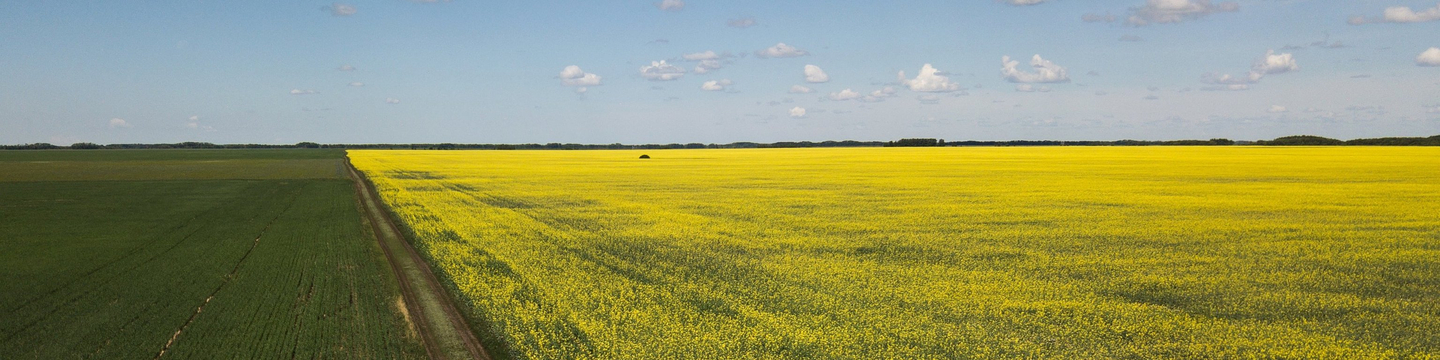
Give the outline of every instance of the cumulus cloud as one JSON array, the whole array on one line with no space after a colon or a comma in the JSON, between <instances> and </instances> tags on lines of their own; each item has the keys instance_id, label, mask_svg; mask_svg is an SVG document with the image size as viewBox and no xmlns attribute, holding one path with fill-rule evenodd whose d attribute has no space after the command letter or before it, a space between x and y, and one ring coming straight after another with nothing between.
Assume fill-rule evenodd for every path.
<instances>
[{"instance_id":1,"label":"cumulus cloud","mask_svg":"<svg viewBox=\"0 0 1440 360\"><path fill-rule=\"evenodd\" d=\"M795 107L789 110L789 116L793 118L805 118L807 113L806 109L802 107Z\"/></svg>"},{"instance_id":2,"label":"cumulus cloud","mask_svg":"<svg viewBox=\"0 0 1440 360\"><path fill-rule=\"evenodd\" d=\"M725 90L734 83L730 80L726 79L720 80L715 80L704 82L701 87L702 90L711 91L721 91Z\"/></svg>"},{"instance_id":3,"label":"cumulus cloud","mask_svg":"<svg viewBox=\"0 0 1440 360\"><path fill-rule=\"evenodd\" d=\"M699 62L693 71L697 74L705 74L711 71L716 70L723 68L723 64L717 60L704 60Z\"/></svg>"},{"instance_id":4,"label":"cumulus cloud","mask_svg":"<svg viewBox=\"0 0 1440 360\"><path fill-rule=\"evenodd\" d=\"M1383 15L1379 17L1369 18L1362 16L1355 16L1350 18L1348 23L1352 25L1360 25L1370 23L1409 23L1428 22L1440 20L1440 3L1435 7L1416 11L1407 6L1399 6L1389 7L1385 9Z\"/></svg>"},{"instance_id":5,"label":"cumulus cloud","mask_svg":"<svg viewBox=\"0 0 1440 360\"><path fill-rule=\"evenodd\" d=\"M805 81L812 83L824 83L830 80L828 75L819 66L806 64L804 68Z\"/></svg>"},{"instance_id":6,"label":"cumulus cloud","mask_svg":"<svg viewBox=\"0 0 1440 360\"><path fill-rule=\"evenodd\" d=\"M399 104L400 102L401 101L395 98L388 98L383 101L387 104Z\"/></svg>"},{"instance_id":7,"label":"cumulus cloud","mask_svg":"<svg viewBox=\"0 0 1440 360\"><path fill-rule=\"evenodd\" d=\"M1418 66L1431 67L1435 67L1440 66L1440 48L1432 47L1422 53L1416 57L1415 61Z\"/></svg>"},{"instance_id":8,"label":"cumulus cloud","mask_svg":"<svg viewBox=\"0 0 1440 360\"><path fill-rule=\"evenodd\" d=\"M351 5L336 2L321 9L330 12L333 16L342 17L347 17L356 14L357 8Z\"/></svg>"},{"instance_id":9,"label":"cumulus cloud","mask_svg":"<svg viewBox=\"0 0 1440 360\"><path fill-rule=\"evenodd\" d=\"M350 65L346 64L348 65L343 65L337 68L338 69L336 70L349 72L350 71L355 71L356 69L354 66Z\"/></svg>"},{"instance_id":10,"label":"cumulus cloud","mask_svg":"<svg viewBox=\"0 0 1440 360\"><path fill-rule=\"evenodd\" d=\"M699 62L693 71L698 74L703 74L723 68L725 64L720 60L733 57L730 53L717 53L713 51L695 52L694 53L684 54L680 57L687 61L695 61Z\"/></svg>"},{"instance_id":11,"label":"cumulus cloud","mask_svg":"<svg viewBox=\"0 0 1440 360\"><path fill-rule=\"evenodd\" d=\"M828 97L832 100L839 101L851 100L859 98L860 94L852 90L847 88L839 92L830 93Z\"/></svg>"},{"instance_id":12,"label":"cumulus cloud","mask_svg":"<svg viewBox=\"0 0 1440 360\"><path fill-rule=\"evenodd\" d=\"M685 54L681 55L683 59L689 61L695 61L712 60L721 59L722 55L713 51L703 51L705 52L700 52Z\"/></svg>"},{"instance_id":13,"label":"cumulus cloud","mask_svg":"<svg viewBox=\"0 0 1440 360\"><path fill-rule=\"evenodd\" d=\"M812 93L813 89L800 85L794 85L787 91L792 94L799 93Z\"/></svg>"},{"instance_id":14,"label":"cumulus cloud","mask_svg":"<svg viewBox=\"0 0 1440 360\"><path fill-rule=\"evenodd\" d=\"M1285 73L1298 70L1298 65L1292 54L1288 53L1276 54L1272 49L1263 56L1255 61L1250 72L1243 76L1236 76L1229 74L1205 73L1202 77L1202 82L1218 86L1205 87L1201 90L1218 91L1234 91L1249 90L1251 84L1257 83L1268 75Z\"/></svg>"},{"instance_id":15,"label":"cumulus cloud","mask_svg":"<svg viewBox=\"0 0 1440 360\"><path fill-rule=\"evenodd\" d=\"M1239 77L1228 74L1207 73L1202 76L1202 82L1219 85L1245 85L1257 83L1264 76L1261 73L1251 72L1247 76Z\"/></svg>"},{"instance_id":16,"label":"cumulus cloud","mask_svg":"<svg viewBox=\"0 0 1440 360\"><path fill-rule=\"evenodd\" d=\"M644 66L640 68L641 76L652 81L669 81L681 78L685 73L684 69L674 65L668 64L665 60L653 62L648 66Z\"/></svg>"},{"instance_id":17,"label":"cumulus cloud","mask_svg":"<svg viewBox=\"0 0 1440 360\"><path fill-rule=\"evenodd\" d=\"M126 121L126 120L119 118L111 118L108 123L110 128L129 128L133 126Z\"/></svg>"},{"instance_id":18,"label":"cumulus cloud","mask_svg":"<svg viewBox=\"0 0 1440 360\"><path fill-rule=\"evenodd\" d=\"M365 86L365 84L361 82L352 82L348 84L348 86L353 87L361 87Z\"/></svg>"},{"instance_id":19,"label":"cumulus cloud","mask_svg":"<svg viewBox=\"0 0 1440 360\"><path fill-rule=\"evenodd\" d=\"M663 0L654 4L656 7L664 11L682 11L686 4L683 0Z\"/></svg>"},{"instance_id":20,"label":"cumulus cloud","mask_svg":"<svg viewBox=\"0 0 1440 360\"><path fill-rule=\"evenodd\" d=\"M592 73L586 73L579 67L575 65L571 65L566 67L560 72L558 76L561 80L563 85L570 86L594 86L601 85L601 77Z\"/></svg>"},{"instance_id":21,"label":"cumulus cloud","mask_svg":"<svg viewBox=\"0 0 1440 360\"><path fill-rule=\"evenodd\" d=\"M896 88L887 86L879 90L874 91L869 94L859 98L858 100L864 102L879 102L883 101L887 98L897 96Z\"/></svg>"},{"instance_id":22,"label":"cumulus cloud","mask_svg":"<svg viewBox=\"0 0 1440 360\"><path fill-rule=\"evenodd\" d=\"M1175 23L1202 18L1215 13L1234 12L1239 11L1239 4L1235 2L1225 2L1213 3L1209 0L1147 0L1145 5L1131 8L1125 20L1125 24L1133 26L1145 26L1153 24L1160 24Z\"/></svg>"},{"instance_id":23,"label":"cumulus cloud","mask_svg":"<svg viewBox=\"0 0 1440 360\"><path fill-rule=\"evenodd\" d=\"M1026 72L1018 69L1019 62L1013 60L1008 56L1002 56L1002 69L1001 74L1006 80L1015 83L1064 83L1070 81L1065 68L1044 59L1037 54L1032 57L1030 64L1034 69L1034 72Z\"/></svg>"},{"instance_id":24,"label":"cumulus cloud","mask_svg":"<svg viewBox=\"0 0 1440 360\"><path fill-rule=\"evenodd\" d=\"M731 19L727 21L727 26L737 28L747 28L756 25L757 21L751 17L747 17L745 18Z\"/></svg>"},{"instance_id":25,"label":"cumulus cloud","mask_svg":"<svg viewBox=\"0 0 1440 360\"><path fill-rule=\"evenodd\" d=\"M805 56L809 54L807 51L801 50L783 43L777 43L777 45L754 52L756 56L762 58L784 58Z\"/></svg>"},{"instance_id":26,"label":"cumulus cloud","mask_svg":"<svg viewBox=\"0 0 1440 360\"><path fill-rule=\"evenodd\" d=\"M319 92L312 90L292 89L289 94L296 95L301 95L316 94Z\"/></svg>"},{"instance_id":27,"label":"cumulus cloud","mask_svg":"<svg viewBox=\"0 0 1440 360\"><path fill-rule=\"evenodd\" d=\"M1269 50L1266 55L1256 62L1252 67L1252 71L1263 74L1279 74L1300 69L1291 53L1276 54L1273 50Z\"/></svg>"},{"instance_id":28,"label":"cumulus cloud","mask_svg":"<svg viewBox=\"0 0 1440 360\"><path fill-rule=\"evenodd\" d=\"M1272 105L1269 109L1265 110L1269 113L1285 113L1289 111L1286 107L1278 105Z\"/></svg>"},{"instance_id":29,"label":"cumulus cloud","mask_svg":"<svg viewBox=\"0 0 1440 360\"><path fill-rule=\"evenodd\" d=\"M903 71L899 72L898 76L902 85L907 86L910 90L920 92L948 92L960 90L960 84L953 82L930 64L924 64L919 73L915 79L908 79Z\"/></svg>"}]
</instances>

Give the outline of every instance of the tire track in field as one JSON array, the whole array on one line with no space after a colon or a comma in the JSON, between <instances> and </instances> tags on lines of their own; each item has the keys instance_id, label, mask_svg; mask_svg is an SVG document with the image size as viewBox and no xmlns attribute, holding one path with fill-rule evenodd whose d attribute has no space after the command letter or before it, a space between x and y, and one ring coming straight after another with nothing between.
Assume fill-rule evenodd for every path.
<instances>
[{"instance_id":1,"label":"tire track in field","mask_svg":"<svg viewBox=\"0 0 1440 360\"><path fill-rule=\"evenodd\" d=\"M194 322L208 304L214 297L230 283L238 272L241 267L259 244L261 240L275 222L291 209L299 197L297 196L292 198L285 208L278 213L270 220L252 242L252 246L246 251L228 274L223 277L223 281L206 297L188 319L177 330L157 354L153 359L159 359L164 356L182 334L185 329ZM303 192L308 183L300 187L299 192Z\"/></svg>"},{"instance_id":2,"label":"tire track in field","mask_svg":"<svg viewBox=\"0 0 1440 360\"><path fill-rule=\"evenodd\" d=\"M397 278L409 315L406 319L412 319L429 356L433 359L492 359L471 329L463 315L456 308L451 297L445 291L428 265L414 250L379 202L379 195L366 177L355 169L347 155L344 164L356 186L357 197L377 239Z\"/></svg>"}]
</instances>

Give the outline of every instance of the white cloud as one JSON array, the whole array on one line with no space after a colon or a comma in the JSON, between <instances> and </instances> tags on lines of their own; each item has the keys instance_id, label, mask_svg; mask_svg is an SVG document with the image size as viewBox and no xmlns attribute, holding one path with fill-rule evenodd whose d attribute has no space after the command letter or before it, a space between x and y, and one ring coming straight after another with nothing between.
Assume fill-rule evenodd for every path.
<instances>
[{"instance_id":1,"label":"white cloud","mask_svg":"<svg viewBox=\"0 0 1440 360\"><path fill-rule=\"evenodd\" d=\"M928 94L917 96L917 100L923 104L931 105L939 103L941 97L934 95Z\"/></svg>"},{"instance_id":2,"label":"white cloud","mask_svg":"<svg viewBox=\"0 0 1440 360\"><path fill-rule=\"evenodd\" d=\"M699 62L694 70L695 74L705 74L711 71L716 70L723 68L723 64L717 60L706 60Z\"/></svg>"},{"instance_id":3,"label":"white cloud","mask_svg":"<svg viewBox=\"0 0 1440 360\"><path fill-rule=\"evenodd\" d=\"M351 87L361 87L365 86L365 84L361 82L352 82L348 84Z\"/></svg>"},{"instance_id":4,"label":"white cloud","mask_svg":"<svg viewBox=\"0 0 1440 360\"><path fill-rule=\"evenodd\" d=\"M762 58L784 58L805 56L809 54L807 51L801 50L783 43L777 43L779 44L766 49L756 51L755 56Z\"/></svg>"},{"instance_id":5,"label":"white cloud","mask_svg":"<svg viewBox=\"0 0 1440 360\"><path fill-rule=\"evenodd\" d=\"M824 83L829 81L829 77L819 66L806 64L804 68L805 80L811 83Z\"/></svg>"},{"instance_id":6,"label":"white cloud","mask_svg":"<svg viewBox=\"0 0 1440 360\"><path fill-rule=\"evenodd\" d=\"M721 80L715 80L704 82L701 87L702 90L711 91L722 91L728 89L726 88L734 83L726 78Z\"/></svg>"},{"instance_id":7,"label":"white cloud","mask_svg":"<svg viewBox=\"0 0 1440 360\"><path fill-rule=\"evenodd\" d=\"M669 64L663 60L659 61L653 62L648 66L641 67L640 72L642 77L652 81L669 81L681 78L685 73L685 69Z\"/></svg>"},{"instance_id":8,"label":"white cloud","mask_svg":"<svg viewBox=\"0 0 1440 360\"><path fill-rule=\"evenodd\" d=\"M683 0L663 0L654 4L659 9L666 11L678 11L683 10L686 4Z\"/></svg>"},{"instance_id":9,"label":"white cloud","mask_svg":"<svg viewBox=\"0 0 1440 360\"><path fill-rule=\"evenodd\" d=\"M108 123L110 128L129 128L133 126L126 121L126 120L119 118L111 118Z\"/></svg>"},{"instance_id":10,"label":"white cloud","mask_svg":"<svg viewBox=\"0 0 1440 360\"><path fill-rule=\"evenodd\" d=\"M1432 47L1422 53L1416 57L1415 61L1418 66L1431 67L1440 66L1440 48Z\"/></svg>"},{"instance_id":11,"label":"white cloud","mask_svg":"<svg viewBox=\"0 0 1440 360\"><path fill-rule=\"evenodd\" d=\"M1046 2L1046 0L1002 0L1006 3L1011 5L1020 6L1037 5Z\"/></svg>"},{"instance_id":12,"label":"white cloud","mask_svg":"<svg viewBox=\"0 0 1440 360\"><path fill-rule=\"evenodd\" d=\"M1205 73L1202 77L1202 82L1219 85L1245 85L1257 83L1261 78L1262 80L1264 74L1252 72L1244 77L1238 77L1228 74Z\"/></svg>"},{"instance_id":13,"label":"white cloud","mask_svg":"<svg viewBox=\"0 0 1440 360\"><path fill-rule=\"evenodd\" d=\"M860 94L852 90L847 88L839 92L832 93L828 96L830 100L840 101L851 100L859 98Z\"/></svg>"},{"instance_id":14,"label":"white cloud","mask_svg":"<svg viewBox=\"0 0 1440 360\"><path fill-rule=\"evenodd\" d=\"M1215 13L1228 12L1235 12L1239 10L1239 4L1235 2L1222 2L1212 4L1211 0L1147 0L1145 5L1131 8L1129 16L1125 20L1126 25L1143 26L1154 24L1176 23L1201 18Z\"/></svg>"},{"instance_id":15,"label":"white cloud","mask_svg":"<svg viewBox=\"0 0 1440 360\"><path fill-rule=\"evenodd\" d=\"M806 117L807 111L804 107L795 107L789 110L789 116L793 118L802 118Z\"/></svg>"},{"instance_id":16,"label":"white cloud","mask_svg":"<svg viewBox=\"0 0 1440 360\"><path fill-rule=\"evenodd\" d=\"M1229 84L1227 85L1222 85L1201 87L1201 90L1206 91L1242 91L1249 90L1250 86L1246 84Z\"/></svg>"},{"instance_id":17,"label":"white cloud","mask_svg":"<svg viewBox=\"0 0 1440 360\"><path fill-rule=\"evenodd\" d=\"M747 28L756 25L757 21L751 17L746 18L732 19L727 22L727 26L738 28Z\"/></svg>"},{"instance_id":18,"label":"white cloud","mask_svg":"<svg viewBox=\"0 0 1440 360\"><path fill-rule=\"evenodd\" d=\"M1380 23L1384 22L1395 23L1407 23L1428 22L1440 20L1440 3L1436 7L1424 9L1418 12L1407 6L1397 6L1385 8L1382 17L1368 18L1361 16L1354 16L1349 19L1348 23L1352 25L1360 25L1368 23Z\"/></svg>"},{"instance_id":19,"label":"white cloud","mask_svg":"<svg viewBox=\"0 0 1440 360\"><path fill-rule=\"evenodd\" d=\"M910 90L920 92L948 92L960 90L960 84L951 82L947 76L941 75L940 71L929 64L924 64L918 75L915 79L907 79L903 71L897 75L903 85L907 86Z\"/></svg>"},{"instance_id":20,"label":"white cloud","mask_svg":"<svg viewBox=\"0 0 1440 360\"><path fill-rule=\"evenodd\" d=\"M1289 53L1276 54L1272 49L1263 56L1255 61L1250 72L1243 77L1226 74L1207 73L1202 76L1202 82L1219 86L1204 87L1202 90L1217 91L1236 91L1249 90L1251 84L1255 84L1262 80L1265 76L1273 74L1280 74L1298 70L1298 65L1294 57Z\"/></svg>"},{"instance_id":21,"label":"white cloud","mask_svg":"<svg viewBox=\"0 0 1440 360\"><path fill-rule=\"evenodd\" d=\"M399 104L400 102L401 101L395 98L388 98L383 101L387 104Z\"/></svg>"},{"instance_id":22,"label":"white cloud","mask_svg":"<svg viewBox=\"0 0 1440 360\"><path fill-rule=\"evenodd\" d=\"M791 93L812 93L813 91L812 89L804 86L798 85L793 85L788 92Z\"/></svg>"},{"instance_id":23,"label":"white cloud","mask_svg":"<svg viewBox=\"0 0 1440 360\"><path fill-rule=\"evenodd\" d=\"M340 3L331 3L333 4L324 8L324 10L331 12L332 16L344 17L353 15L357 12L357 8L351 5Z\"/></svg>"},{"instance_id":24,"label":"white cloud","mask_svg":"<svg viewBox=\"0 0 1440 360\"><path fill-rule=\"evenodd\" d=\"M1070 81L1065 68L1044 59L1038 54L1032 57L1030 64L1035 70L1035 72L1027 72L1017 69L1019 62L1013 60L1008 56L1002 56L1002 75L1006 80L1016 83L1064 83Z\"/></svg>"},{"instance_id":25,"label":"white cloud","mask_svg":"<svg viewBox=\"0 0 1440 360\"><path fill-rule=\"evenodd\" d=\"M312 90L291 89L290 94L295 95L299 95L316 94L319 92Z\"/></svg>"},{"instance_id":26,"label":"white cloud","mask_svg":"<svg viewBox=\"0 0 1440 360\"><path fill-rule=\"evenodd\" d=\"M190 129L203 131L207 132L211 132L215 131L214 127L202 125L198 122L201 118L198 116L189 116L188 121L184 125L185 128Z\"/></svg>"},{"instance_id":27,"label":"white cloud","mask_svg":"<svg viewBox=\"0 0 1440 360\"><path fill-rule=\"evenodd\" d=\"M350 65L346 64L348 65L343 65L337 68L337 70L342 71L355 71L356 69L354 66Z\"/></svg>"},{"instance_id":28,"label":"white cloud","mask_svg":"<svg viewBox=\"0 0 1440 360\"><path fill-rule=\"evenodd\" d=\"M1286 107L1278 105L1273 105L1268 109L1266 110L1267 112L1272 113L1285 113L1289 111Z\"/></svg>"},{"instance_id":29,"label":"white cloud","mask_svg":"<svg viewBox=\"0 0 1440 360\"><path fill-rule=\"evenodd\" d=\"M585 73L582 69L575 65L571 65L564 68L559 74L562 84L568 86L596 86L601 85L601 77L592 73Z\"/></svg>"},{"instance_id":30,"label":"white cloud","mask_svg":"<svg viewBox=\"0 0 1440 360\"><path fill-rule=\"evenodd\" d=\"M1273 50L1269 50L1266 55L1257 61L1252 67L1252 72L1263 74L1279 74L1300 69L1291 53L1275 54Z\"/></svg>"},{"instance_id":31,"label":"white cloud","mask_svg":"<svg viewBox=\"0 0 1440 360\"><path fill-rule=\"evenodd\" d=\"M859 98L858 100L864 102L879 102L883 101L887 98L897 96L896 88L887 86L879 90L874 91L869 94Z\"/></svg>"},{"instance_id":32,"label":"white cloud","mask_svg":"<svg viewBox=\"0 0 1440 360\"><path fill-rule=\"evenodd\" d=\"M707 51L703 52L699 52L681 55L683 59L691 61L714 60L722 58L722 55L717 53L713 51Z\"/></svg>"}]
</instances>

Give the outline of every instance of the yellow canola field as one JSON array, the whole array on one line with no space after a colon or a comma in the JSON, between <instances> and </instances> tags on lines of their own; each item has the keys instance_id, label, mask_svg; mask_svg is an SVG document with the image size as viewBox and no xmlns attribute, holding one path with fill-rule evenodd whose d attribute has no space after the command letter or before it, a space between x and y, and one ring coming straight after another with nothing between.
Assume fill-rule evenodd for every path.
<instances>
[{"instance_id":1,"label":"yellow canola field","mask_svg":"<svg viewBox=\"0 0 1440 360\"><path fill-rule=\"evenodd\" d=\"M1035 148L895 148L570 151L350 151L353 163L373 180L422 253L447 282L492 350L519 358L655 359L1240 358L1440 358L1440 148L1312 147L1039 147Z\"/></svg>"}]
</instances>

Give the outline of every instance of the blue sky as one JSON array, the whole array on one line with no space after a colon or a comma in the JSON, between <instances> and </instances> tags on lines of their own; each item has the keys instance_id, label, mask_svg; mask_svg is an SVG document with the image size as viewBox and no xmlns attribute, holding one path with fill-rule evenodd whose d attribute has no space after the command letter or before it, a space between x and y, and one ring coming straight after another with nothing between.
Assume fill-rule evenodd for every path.
<instances>
[{"instance_id":1,"label":"blue sky","mask_svg":"<svg viewBox=\"0 0 1440 360\"><path fill-rule=\"evenodd\" d=\"M142 142L293 143L523 142L658 143L812 140L886 140L904 137L936 137L954 140L1268 138L1299 133L1347 138L1440 135L1440 49L1440 4L1432 0L1280 1L1123 0L809 1L635 1L521 2L362 0L342 1L3 1L0 10L0 143ZM641 69L662 60L685 73L647 79ZM704 74L685 54L716 53ZM824 72L827 82L807 82L807 64ZM570 80L561 77L568 65L581 69ZM1001 60L1004 55L1019 63L1006 72ZM926 63L938 71L917 79ZM1031 67L1036 54L1047 64Z\"/></svg>"}]
</instances>

